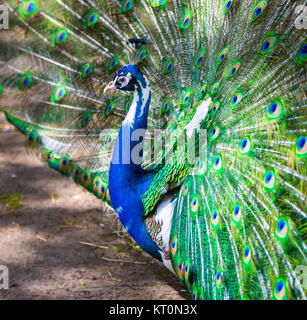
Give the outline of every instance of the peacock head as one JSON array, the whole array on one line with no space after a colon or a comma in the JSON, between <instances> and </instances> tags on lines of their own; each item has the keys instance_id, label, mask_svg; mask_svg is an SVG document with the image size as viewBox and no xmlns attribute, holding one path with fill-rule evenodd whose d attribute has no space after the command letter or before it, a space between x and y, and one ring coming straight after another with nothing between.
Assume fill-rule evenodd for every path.
<instances>
[{"instance_id":1,"label":"peacock head","mask_svg":"<svg viewBox=\"0 0 307 320\"><path fill-rule=\"evenodd\" d=\"M125 66L116 73L112 81L105 87L104 92L105 94L109 92L113 92L115 90L132 91L134 92L137 88L138 85L144 87L145 84L146 86L146 80L143 74L138 68L136 65L128 65L126 66Z\"/></svg>"}]
</instances>

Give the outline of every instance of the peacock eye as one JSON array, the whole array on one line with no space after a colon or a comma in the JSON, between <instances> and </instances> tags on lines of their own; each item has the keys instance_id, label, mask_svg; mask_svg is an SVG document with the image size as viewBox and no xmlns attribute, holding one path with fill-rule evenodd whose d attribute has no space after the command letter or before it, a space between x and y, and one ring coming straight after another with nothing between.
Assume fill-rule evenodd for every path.
<instances>
[{"instance_id":1,"label":"peacock eye","mask_svg":"<svg viewBox=\"0 0 307 320\"><path fill-rule=\"evenodd\" d=\"M123 83L125 79L125 77L119 77L117 80L118 82Z\"/></svg>"}]
</instances>

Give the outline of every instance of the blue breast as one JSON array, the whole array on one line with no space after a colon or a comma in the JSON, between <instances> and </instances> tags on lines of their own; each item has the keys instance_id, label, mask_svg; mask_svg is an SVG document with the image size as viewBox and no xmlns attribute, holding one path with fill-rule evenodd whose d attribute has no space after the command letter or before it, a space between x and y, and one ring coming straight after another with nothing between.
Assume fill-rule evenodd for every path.
<instances>
[{"instance_id":1,"label":"blue breast","mask_svg":"<svg viewBox=\"0 0 307 320\"><path fill-rule=\"evenodd\" d=\"M141 247L145 251L161 261L161 257L159 248L149 235L145 228L144 217L144 207L141 199L144 193L148 188L152 180L152 174L142 169L140 164L134 164L131 158L131 152L136 145L141 142L137 141L131 141L131 137L134 131L140 129L146 130L147 126L147 118L150 101L150 96L145 106L141 104L142 98L142 91L138 92L140 99L136 109L136 115L133 124L123 124L118 135L115 146L109 174L109 189L111 202L121 222L127 231ZM130 143L122 139L128 134Z\"/></svg>"}]
</instances>

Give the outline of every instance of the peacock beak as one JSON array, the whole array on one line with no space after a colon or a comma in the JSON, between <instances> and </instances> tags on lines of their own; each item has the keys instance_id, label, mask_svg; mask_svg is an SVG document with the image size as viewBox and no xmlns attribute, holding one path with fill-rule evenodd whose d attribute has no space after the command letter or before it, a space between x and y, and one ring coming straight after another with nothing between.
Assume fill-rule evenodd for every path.
<instances>
[{"instance_id":1,"label":"peacock beak","mask_svg":"<svg viewBox=\"0 0 307 320\"><path fill-rule=\"evenodd\" d=\"M112 80L104 89L104 94L111 93L117 89L117 88Z\"/></svg>"}]
</instances>

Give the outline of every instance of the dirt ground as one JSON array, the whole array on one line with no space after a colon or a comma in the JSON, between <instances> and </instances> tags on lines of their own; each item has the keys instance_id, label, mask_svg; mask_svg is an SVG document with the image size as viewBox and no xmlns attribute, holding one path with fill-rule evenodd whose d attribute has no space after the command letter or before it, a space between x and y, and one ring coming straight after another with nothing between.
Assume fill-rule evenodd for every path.
<instances>
[{"instance_id":1,"label":"dirt ground","mask_svg":"<svg viewBox=\"0 0 307 320\"><path fill-rule=\"evenodd\" d=\"M0 299L150 299L187 299L188 297L181 282L161 264L134 246L130 238L117 237L112 226L112 219L104 213L102 202L56 172L50 169L25 151L23 136L7 123L3 114L0 114L0 264L9 267L9 290L0 290Z\"/></svg>"}]
</instances>

